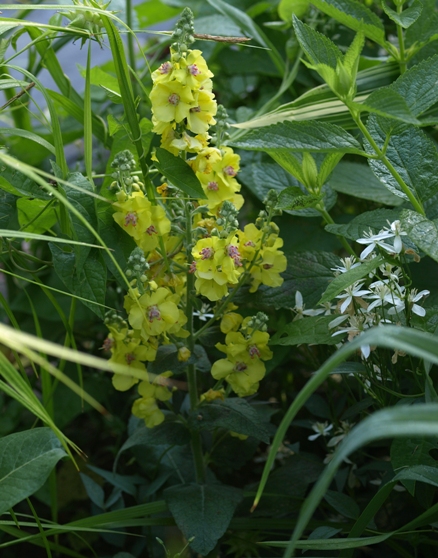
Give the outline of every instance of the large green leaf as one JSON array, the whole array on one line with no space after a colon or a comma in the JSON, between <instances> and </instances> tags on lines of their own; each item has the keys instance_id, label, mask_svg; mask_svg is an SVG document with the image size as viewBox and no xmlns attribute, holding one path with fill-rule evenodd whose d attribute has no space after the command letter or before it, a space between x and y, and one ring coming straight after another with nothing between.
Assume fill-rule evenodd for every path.
<instances>
[{"instance_id":1,"label":"large green leaf","mask_svg":"<svg viewBox=\"0 0 438 558\"><path fill-rule=\"evenodd\" d=\"M192 484L179 485L168 488L164 493L166 502L178 526L187 540L194 538L190 545L195 552L205 556L214 548L218 540L225 532L233 516L236 507L243 497L242 491L234 487L217 484L200 485L192 483Z\"/></svg>"},{"instance_id":2,"label":"large green leaf","mask_svg":"<svg viewBox=\"0 0 438 558\"><path fill-rule=\"evenodd\" d=\"M159 171L175 186L184 192L189 196L193 198L205 198L205 195L198 179L193 171L185 161L162 148L157 148L156 152L156 156L158 160L155 164Z\"/></svg>"},{"instance_id":3,"label":"large green leaf","mask_svg":"<svg viewBox=\"0 0 438 558\"><path fill-rule=\"evenodd\" d=\"M381 150L386 142L387 146L385 154L387 159L405 183L414 196L424 207L427 217L431 219L438 217L438 176L436 172L438 165L438 152L432 140L428 138L422 130L410 125L400 125L394 129L390 123L378 117L371 116L368 122L368 130ZM393 193L407 200L407 195L402 191L399 184L384 162L378 159L369 159L370 166L377 178ZM374 153L373 149L366 141L366 148L369 153ZM392 133L388 143L387 139L387 133Z\"/></svg>"},{"instance_id":4,"label":"large green leaf","mask_svg":"<svg viewBox=\"0 0 438 558\"><path fill-rule=\"evenodd\" d=\"M410 238L420 250L424 251L425 253L436 261L438 261L438 219L433 220L433 221L414 211L410 210L403 210L400 216L400 219L404 229L408 234Z\"/></svg>"},{"instance_id":5,"label":"large green leaf","mask_svg":"<svg viewBox=\"0 0 438 558\"><path fill-rule=\"evenodd\" d=\"M57 223L58 217L53 204L44 200L24 197L19 197L16 202L17 211L20 228L31 233L40 234L44 233Z\"/></svg>"},{"instance_id":6,"label":"large green leaf","mask_svg":"<svg viewBox=\"0 0 438 558\"><path fill-rule=\"evenodd\" d=\"M339 126L320 121L296 122L285 121L262 128L249 131L242 139L233 142L234 146L244 149L259 151L282 150L288 150L298 152L308 151L313 152L337 152L363 154L361 147L355 138Z\"/></svg>"},{"instance_id":7,"label":"large green leaf","mask_svg":"<svg viewBox=\"0 0 438 558\"><path fill-rule=\"evenodd\" d=\"M423 9L420 15L413 25L408 28L406 32L406 46L411 47L416 43L424 46L429 40L438 39L438 15L435 10L436 6L436 0L421 0L423 5Z\"/></svg>"},{"instance_id":8,"label":"large green leaf","mask_svg":"<svg viewBox=\"0 0 438 558\"><path fill-rule=\"evenodd\" d=\"M363 104L357 105L359 109L375 113L381 116L392 118L406 123L419 124L419 122L412 113L407 102L403 96L390 86L377 90L367 97Z\"/></svg>"},{"instance_id":9,"label":"large green leaf","mask_svg":"<svg viewBox=\"0 0 438 558\"><path fill-rule=\"evenodd\" d=\"M310 0L314 5L323 12L336 20L340 23L356 31L362 30L367 37L382 46L385 46L385 36L384 27L380 19L374 13L361 3L355 0Z\"/></svg>"},{"instance_id":10,"label":"large green leaf","mask_svg":"<svg viewBox=\"0 0 438 558\"><path fill-rule=\"evenodd\" d=\"M0 514L4 513L18 503L38 490L45 482L58 461L67 455L58 439L50 428L44 427L8 435L0 440Z\"/></svg>"},{"instance_id":11,"label":"large green leaf","mask_svg":"<svg viewBox=\"0 0 438 558\"><path fill-rule=\"evenodd\" d=\"M63 252L59 247L54 244L49 244L52 254L54 267L57 274L69 290L71 292L81 298L82 302L100 317L103 319L105 314L106 276L106 267L102 262L100 257L96 252L91 251L83 266L82 271L78 274L76 271L76 259L74 253Z\"/></svg>"},{"instance_id":12,"label":"large green leaf","mask_svg":"<svg viewBox=\"0 0 438 558\"><path fill-rule=\"evenodd\" d=\"M266 416L257 412L257 408L249 404L246 400L238 398L229 398L224 401L217 400L201 406L191 413L189 417L189 424L192 430L208 430L212 431L219 427L241 434L254 437L269 444L270 433L267 427Z\"/></svg>"},{"instance_id":13,"label":"large green leaf","mask_svg":"<svg viewBox=\"0 0 438 558\"><path fill-rule=\"evenodd\" d=\"M404 98L410 111L414 116L418 116L423 113L438 101L438 54L423 61L409 69L397 79L391 87L396 92Z\"/></svg>"}]
</instances>

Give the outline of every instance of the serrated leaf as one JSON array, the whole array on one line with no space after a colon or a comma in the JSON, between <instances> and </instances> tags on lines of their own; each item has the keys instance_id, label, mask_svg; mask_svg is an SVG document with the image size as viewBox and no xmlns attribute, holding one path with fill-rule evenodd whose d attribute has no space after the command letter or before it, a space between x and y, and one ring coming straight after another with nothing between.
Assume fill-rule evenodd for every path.
<instances>
[{"instance_id":1,"label":"serrated leaf","mask_svg":"<svg viewBox=\"0 0 438 558\"><path fill-rule=\"evenodd\" d=\"M201 406L191 413L189 417L189 424L191 429L196 430L208 430L212 431L219 427L224 428L237 433L253 437L269 444L270 434L267 424L262 424L265 417L257 412L257 408L249 404L246 400L238 398L229 398L224 401L217 400Z\"/></svg>"},{"instance_id":2,"label":"serrated leaf","mask_svg":"<svg viewBox=\"0 0 438 558\"><path fill-rule=\"evenodd\" d=\"M328 302L335 298L339 294L348 287L366 276L385 261L380 257L377 257L372 260L352 269L335 277L326 290L319 302L321 304Z\"/></svg>"},{"instance_id":3,"label":"serrated leaf","mask_svg":"<svg viewBox=\"0 0 438 558\"><path fill-rule=\"evenodd\" d=\"M195 538L189 545L195 552L205 556L214 548L220 537L224 534L230 523L235 509L243 497L243 492L236 488L220 484L212 484L202 485L193 483L169 487L164 493L165 500L179 528L182 532L186 540Z\"/></svg>"},{"instance_id":4,"label":"serrated leaf","mask_svg":"<svg viewBox=\"0 0 438 558\"><path fill-rule=\"evenodd\" d=\"M398 219L400 215L399 211L382 209L372 211L363 213L354 218L351 222L345 225L335 224L326 225L325 229L330 233L340 235L351 240L356 240L363 237L365 232L369 232L370 228L373 234L377 234L384 227L388 225L388 221L392 222Z\"/></svg>"},{"instance_id":5,"label":"serrated leaf","mask_svg":"<svg viewBox=\"0 0 438 558\"><path fill-rule=\"evenodd\" d=\"M421 202L429 219L438 218L438 176L436 172L438 165L438 152L432 140L428 138L422 130L410 125L401 125L394 129L388 143L385 155L417 200ZM376 177L394 194L407 200L407 195L402 191L400 186L387 167L381 160L369 159L369 164ZM368 129L376 143L382 148L386 141L387 133L391 131L391 125L378 117L371 116L368 121ZM368 153L375 153L371 146L366 142L364 143Z\"/></svg>"},{"instance_id":6,"label":"serrated leaf","mask_svg":"<svg viewBox=\"0 0 438 558\"><path fill-rule=\"evenodd\" d=\"M361 3L355 0L312 0L312 3L320 10L340 23L356 31L362 30L366 37L374 41L381 46L385 46L385 34L384 27L380 19L374 13Z\"/></svg>"},{"instance_id":7,"label":"serrated leaf","mask_svg":"<svg viewBox=\"0 0 438 558\"><path fill-rule=\"evenodd\" d=\"M271 338L270 345L294 346L304 344L334 345L340 342L342 336L338 335L334 337L329 329L329 325L334 319L333 315L328 316L312 316L303 318L290 323L280 330Z\"/></svg>"},{"instance_id":8,"label":"serrated leaf","mask_svg":"<svg viewBox=\"0 0 438 558\"><path fill-rule=\"evenodd\" d=\"M295 32L299 43L313 65L325 65L335 70L339 61L343 60L343 55L339 48L326 36L316 31L308 25L302 22L294 15L292 19Z\"/></svg>"},{"instance_id":9,"label":"serrated leaf","mask_svg":"<svg viewBox=\"0 0 438 558\"><path fill-rule=\"evenodd\" d=\"M62 448L59 440L50 428L43 427L8 435L0 440L0 514L4 513L21 501L41 488L58 461L67 455Z\"/></svg>"},{"instance_id":10,"label":"serrated leaf","mask_svg":"<svg viewBox=\"0 0 438 558\"><path fill-rule=\"evenodd\" d=\"M63 252L59 247L52 243L48 243L52 254L54 267L57 274L70 292L82 298L82 302L100 317L103 319L105 314L105 308L104 308L106 289L106 268L101 261L99 255L93 251L91 251L86 261L80 274L76 274L75 261L75 255L72 253Z\"/></svg>"},{"instance_id":11,"label":"serrated leaf","mask_svg":"<svg viewBox=\"0 0 438 558\"><path fill-rule=\"evenodd\" d=\"M425 45L430 40L436 39L438 35L437 31L438 29L438 15L435 11L436 4L435 0L421 0L423 5L423 11L413 25L408 28L405 35L406 45L409 49L415 43Z\"/></svg>"},{"instance_id":12,"label":"serrated leaf","mask_svg":"<svg viewBox=\"0 0 438 558\"><path fill-rule=\"evenodd\" d=\"M184 192L189 196L193 198L205 198L205 195L198 179L193 171L185 161L162 148L156 148L156 156L159 162L155 164L160 173L161 173L175 186Z\"/></svg>"},{"instance_id":13,"label":"serrated leaf","mask_svg":"<svg viewBox=\"0 0 438 558\"><path fill-rule=\"evenodd\" d=\"M407 103L403 96L390 86L388 87L382 88L374 92L362 103L360 105L356 104L359 109L378 114L385 117L393 118L400 121L413 124L419 124L419 122L411 112Z\"/></svg>"},{"instance_id":14,"label":"serrated leaf","mask_svg":"<svg viewBox=\"0 0 438 558\"><path fill-rule=\"evenodd\" d=\"M418 116L423 113L438 101L438 54L429 58L410 68L395 81L391 88L402 96L405 100L410 111L414 116Z\"/></svg>"},{"instance_id":15,"label":"serrated leaf","mask_svg":"<svg viewBox=\"0 0 438 558\"><path fill-rule=\"evenodd\" d=\"M376 177L371 170L368 165L364 164L347 161L343 161L335 168L329 182L332 189L341 193L387 205L397 206L403 204L403 199L391 193Z\"/></svg>"},{"instance_id":16,"label":"serrated leaf","mask_svg":"<svg viewBox=\"0 0 438 558\"><path fill-rule=\"evenodd\" d=\"M335 152L363 154L361 147L355 138L339 126L320 121L291 122L286 121L258 129L252 129L240 140L234 141L233 145L240 148L258 151L287 150L298 152L308 151L313 152Z\"/></svg>"},{"instance_id":17,"label":"serrated leaf","mask_svg":"<svg viewBox=\"0 0 438 558\"><path fill-rule=\"evenodd\" d=\"M436 261L438 261L438 219L433 221L412 210L403 210L400 216L400 218L403 228L408 234L410 239L414 242L417 247L429 256Z\"/></svg>"},{"instance_id":18,"label":"serrated leaf","mask_svg":"<svg viewBox=\"0 0 438 558\"><path fill-rule=\"evenodd\" d=\"M399 13L394 10L388 6L384 0L382 2L382 7L383 9L390 19L405 29L409 28L419 17L421 15L423 8L422 4L419 0L415 0L412 5L404 9Z\"/></svg>"}]
</instances>

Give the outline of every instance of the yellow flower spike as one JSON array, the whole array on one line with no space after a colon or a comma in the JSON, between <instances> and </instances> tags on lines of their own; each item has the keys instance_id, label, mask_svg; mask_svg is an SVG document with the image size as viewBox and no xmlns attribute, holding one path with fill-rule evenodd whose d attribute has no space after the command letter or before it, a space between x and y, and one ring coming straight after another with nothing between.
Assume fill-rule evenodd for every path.
<instances>
[{"instance_id":1,"label":"yellow flower spike","mask_svg":"<svg viewBox=\"0 0 438 558\"><path fill-rule=\"evenodd\" d=\"M195 106L195 99L192 90L187 86L181 85L179 82L173 81L172 82L160 83L154 85L150 94L150 98L152 105L153 114L158 123L164 122L168 123L174 121L178 123L182 122L188 116L190 109ZM156 125L152 131L157 131Z\"/></svg>"},{"instance_id":2,"label":"yellow flower spike","mask_svg":"<svg viewBox=\"0 0 438 558\"><path fill-rule=\"evenodd\" d=\"M141 370L147 373L145 365L143 361L151 361L155 359L157 349L150 344L143 345L139 335L130 330L125 329L125 338L112 339L112 344L111 349L112 355L109 361L114 363L132 366L136 370ZM112 378L113 386L119 391L127 391L140 380L127 375L115 373Z\"/></svg>"}]
</instances>

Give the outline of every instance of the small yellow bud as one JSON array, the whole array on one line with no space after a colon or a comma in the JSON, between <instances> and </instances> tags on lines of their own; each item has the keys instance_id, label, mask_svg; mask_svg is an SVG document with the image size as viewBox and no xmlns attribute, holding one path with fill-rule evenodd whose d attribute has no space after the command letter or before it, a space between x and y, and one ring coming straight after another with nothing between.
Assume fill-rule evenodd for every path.
<instances>
[{"instance_id":1,"label":"small yellow bud","mask_svg":"<svg viewBox=\"0 0 438 558\"><path fill-rule=\"evenodd\" d=\"M216 400L216 399L225 400L225 391L222 387L220 390L216 390L210 389L208 391L201 395L200 399L200 403L205 401L210 402Z\"/></svg>"},{"instance_id":2,"label":"small yellow bud","mask_svg":"<svg viewBox=\"0 0 438 558\"><path fill-rule=\"evenodd\" d=\"M177 357L179 362L185 362L190 358L191 354L190 350L186 347L180 347L178 350L178 355Z\"/></svg>"}]
</instances>

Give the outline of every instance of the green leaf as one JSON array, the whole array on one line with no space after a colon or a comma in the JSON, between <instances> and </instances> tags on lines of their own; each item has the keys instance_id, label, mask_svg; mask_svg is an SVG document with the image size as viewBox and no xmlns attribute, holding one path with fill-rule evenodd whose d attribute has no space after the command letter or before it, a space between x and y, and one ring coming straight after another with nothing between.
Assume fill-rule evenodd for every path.
<instances>
[{"instance_id":1,"label":"green leaf","mask_svg":"<svg viewBox=\"0 0 438 558\"><path fill-rule=\"evenodd\" d=\"M156 148L156 156L159 162L154 164L161 173L175 186L184 192L189 196L193 198L205 198L205 194L199 181L195 174L188 164L180 158L173 155L173 154L162 148Z\"/></svg>"},{"instance_id":2,"label":"green leaf","mask_svg":"<svg viewBox=\"0 0 438 558\"><path fill-rule=\"evenodd\" d=\"M378 16L361 3L355 0L311 0L314 5L320 10L340 23L356 31L362 30L366 37L374 41L379 45L384 47L386 43L385 38L384 26Z\"/></svg>"},{"instance_id":3,"label":"green leaf","mask_svg":"<svg viewBox=\"0 0 438 558\"><path fill-rule=\"evenodd\" d=\"M258 129L251 130L240 140L232 142L234 146L244 149L269 152L273 150L300 152L306 151L315 152L331 152L363 154L361 147L355 138L339 126L320 121L292 122L286 121Z\"/></svg>"},{"instance_id":4,"label":"green leaf","mask_svg":"<svg viewBox=\"0 0 438 558\"><path fill-rule=\"evenodd\" d=\"M418 19L421 14L423 9L423 5L419 0L415 0L410 6L399 13L394 10L388 6L384 0L382 2L382 7L383 9L390 19L405 29L409 28Z\"/></svg>"},{"instance_id":5,"label":"green leaf","mask_svg":"<svg viewBox=\"0 0 438 558\"><path fill-rule=\"evenodd\" d=\"M0 190L0 227L3 229L12 229L19 228L14 226L16 222L17 218L17 214L16 205L17 197L3 190Z\"/></svg>"},{"instance_id":6,"label":"green leaf","mask_svg":"<svg viewBox=\"0 0 438 558\"><path fill-rule=\"evenodd\" d=\"M97 227L97 220L95 206L95 198L87 194L86 192L94 193L93 185L80 172L75 172L68 175L67 180L73 185L81 188L84 192L78 190L64 184L63 188L67 198L73 206L87 222L96 229ZM75 239L87 243L93 243L96 239L91 232L77 216L70 212ZM83 267L91 248L82 246L75 246L76 266L76 273L81 274Z\"/></svg>"},{"instance_id":7,"label":"green leaf","mask_svg":"<svg viewBox=\"0 0 438 558\"><path fill-rule=\"evenodd\" d=\"M281 19L286 22L290 24L292 23L292 15L296 15L298 17L303 17L308 10L310 4L309 0L280 0L278 7L278 13Z\"/></svg>"},{"instance_id":8,"label":"green leaf","mask_svg":"<svg viewBox=\"0 0 438 558\"><path fill-rule=\"evenodd\" d=\"M388 219L390 223L398 219L400 215L398 211L385 209L379 209L373 211L362 213L356 217L346 225L332 224L326 225L325 230L333 234L340 235L351 240L356 240L363 237L365 232L369 232L370 228L374 234L377 234L383 227L388 226Z\"/></svg>"},{"instance_id":9,"label":"green leaf","mask_svg":"<svg viewBox=\"0 0 438 558\"><path fill-rule=\"evenodd\" d=\"M52 253L54 267L57 274L72 294L82 297L82 302L100 317L103 319L105 314L106 276L106 268L101 261L100 256L93 251L91 251L83 266L82 270L78 275L76 272L76 259L73 253L63 252L59 247L50 242L49 246Z\"/></svg>"},{"instance_id":10,"label":"green leaf","mask_svg":"<svg viewBox=\"0 0 438 558\"><path fill-rule=\"evenodd\" d=\"M153 428L140 427L136 429L132 435L126 440L119 452L119 453L136 446L146 446L163 445L167 446L184 445L190 441L189 433L186 427L181 423L173 421L166 421Z\"/></svg>"},{"instance_id":11,"label":"green leaf","mask_svg":"<svg viewBox=\"0 0 438 558\"><path fill-rule=\"evenodd\" d=\"M438 152L432 140L428 138L422 130L410 125L401 125L394 129L387 121L371 116L368 122L368 129L376 143L383 148L387 138L387 132L392 132L385 154L387 158L416 198L422 203L428 218L433 219L438 217L438 176L436 172L438 165ZM407 196L402 192L398 183L381 160L369 159L369 164L376 177L393 193L407 200ZM364 143L368 153L375 153L371 146L366 142Z\"/></svg>"},{"instance_id":12,"label":"green leaf","mask_svg":"<svg viewBox=\"0 0 438 558\"><path fill-rule=\"evenodd\" d=\"M405 439L396 439L392 442L390 451L391 463L395 473L401 472L400 470L420 465L434 467L436 467L436 461L430 454L431 450L438 451L438 445L437 440L416 437ZM415 483L414 479L408 479L405 477L401 482L413 497L415 491Z\"/></svg>"},{"instance_id":13,"label":"green leaf","mask_svg":"<svg viewBox=\"0 0 438 558\"><path fill-rule=\"evenodd\" d=\"M293 16L293 25L299 43L313 65L325 65L335 70L339 62L343 60L343 55L339 48L326 36L316 31L308 25L303 23L295 16Z\"/></svg>"},{"instance_id":14,"label":"green leaf","mask_svg":"<svg viewBox=\"0 0 438 558\"><path fill-rule=\"evenodd\" d=\"M110 93L111 93L110 97L112 101L120 103L122 102L120 92L119 84L117 78L101 69L101 68L97 66L90 69L90 84L101 87ZM79 71L84 78L86 74L85 68L79 67Z\"/></svg>"},{"instance_id":15,"label":"green leaf","mask_svg":"<svg viewBox=\"0 0 438 558\"><path fill-rule=\"evenodd\" d=\"M205 556L214 548L220 537L224 534L230 523L236 507L242 499L243 495L242 491L236 488L220 484L201 485L192 483L170 487L164 493L165 500L179 528L182 532L186 540L194 538L190 545L194 552Z\"/></svg>"},{"instance_id":16,"label":"green leaf","mask_svg":"<svg viewBox=\"0 0 438 558\"><path fill-rule=\"evenodd\" d=\"M412 124L419 124L419 122L411 112L407 102L404 97L393 88L390 86L379 89L366 98L364 102L360 104L354 103L354 105L362 111L366 111L378 114L381 116L392 118L404 122Z\"/></svg>"},{"instance_id":17,"label":"green leaf","mask_svg":"<svg viewBox=\"0 0 438 558\"><path fill-rule=\"evenodd\" d=\"M282 191L278 199L277 208L279 209L299 211L299 210L313 208L317 206L322 200L320 196L304 194L300 188L294 187L290 187Z\"/></svg>"},{"instance_id":18,"label":"green leaf","mask_svg":"<svg viewBox=\"0 0 438 558\"><path fill-rule=\"evenodd\" d=\"M400 216L400 218L403 228L408 234L410 239L414 242L417 247L429 256L436 261L438 261L438 219L432 221L412 210L403 210Z\"/></svg>"},{"instance_id":19,"label":"green leaf","mask_svg":"<svg viewBox=\"0 0 438 558\"><path fill-rule=\"evenodd\" d=\"M4 513L21 501L41 488L58 461L67 455L62 448L59 440L50 428L43 427L8 435L0 440L0 455L2 456L0 464L0 514Z\"/></svg>"},{"instance_id":20,"label":"green leaf","mask_svg":"<svg viewBox=\"0 0 438 558\"><path fill-rule=\"evenodd\" d=\"M329 329L329 325L334 319L333 315L327 316L313 316L307 317L293 321L280 330L271 338L270 345L294 346L304 344L334 345L340 342L341 336L333 336Z\"/></svg>"},{"instance_id":21,"label":"green leaf","mask_svg":"<svg viewBox=\"0 0 438 558\"><path fill-rule=\"evenodd\" d=\"M422 13L420 15L413 25L408 28L405 35L406 45L408 48L412 46L416 43L421 45L425 45L431 40L437 39L438 35L437 31L438 27L438 15L435 10L436 6L435 0L421 0L423 7Z\"/></svg>"},{"instance_id":22,"label":"green leaf","mask_svg":"<svg viewBox=\"0 0 438 558\"><path fill-rule=\"evenodd\" d=\"M331 490L327 490L324 499L339 513L345 517L352 519L357 519L360 514L360 509L357 503L349 496L345 494L335 491Z\"/></svg>"},{"instance_id":23,"label":"green leaf","mask_svg":"<svg viewBox=\"0 0 438 558\"><path fill-rule=\"evenodd\" d=\"M398 196L393 195L376 177L371 170L368 165L347 161L341 161L334 170L329 182L332 189L341 193L387 205L397 206L403 204L403 199Z\"/></svg>"},{"instance_id":24,"label":"green leaf","mask_svg":"<svg viewBox=\"0 0 438 558\"><path fill-rule=\"evenodd\" d=\"M229 398L224 401L215 400L207 404L202 405L189 415L189 425L192 430L208 430L212 431L219 427L224 428L236 433L253 437L269 444L270 434L264 415L259 413L256 407L248 403L245 399L235 398Z\"/></svg>"},{"instance_id":25,"label":"green leaf","mask_svg":"<svg viewBox=\"0 0 438 558\"><path fill-rule=\"evenodd\" d=\"M357 281L367 276L372 271L385 261L380 257L377 257L372 260L362 264L359 266L339 275L333 279L324 293L319 303L320 304L331 301L333 299L345 289Z\"/></svg>"},{"instance_id":26,"label":"green leaf","mask_svg":"<svg viewBox=\"0 0 438 558\"><path fill-rule=\"evenodd\" d=\"M57 223L58 219L53 203L44 200L33 198L28 198L22 197L17 199L16 205L18 213L18 220L21 229L31 233L42 234L49 230L53 226Z\"/></svg>"},{"instance_id":27,"label":"green leaf","mask_svg":"<svg viewBox=\"0 0 438 558\"><path fill-rule=\"evenodd\" d=\"M410 111L414 116L418 116L423 113L438 101L438 54L429 58L410 68L395 81L391 88L404 98Z\"/></svg>"}]
</instances>

